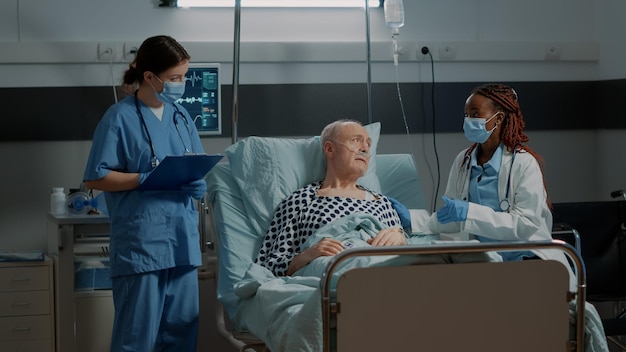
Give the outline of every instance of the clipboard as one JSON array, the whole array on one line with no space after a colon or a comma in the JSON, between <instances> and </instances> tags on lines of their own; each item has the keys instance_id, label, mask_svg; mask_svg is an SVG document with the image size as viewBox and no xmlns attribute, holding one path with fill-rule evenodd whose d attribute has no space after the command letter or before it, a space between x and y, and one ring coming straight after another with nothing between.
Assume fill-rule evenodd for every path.
<instances>
[{"instance_id":1,"label":"clipboard","mask_svg":"<svg viewBox=\"0 0 626 352\"><path fill-rule=\"evenodd\" d=\"M207 155L209 154L190 154L179 156L166 156L137 189L143 191L152 191L157 190L161 191L174 190L179 190L181 185L185 184L191 181L203 178L223 157L223 155L217 154Z\"/></svg>"}]
</instances>

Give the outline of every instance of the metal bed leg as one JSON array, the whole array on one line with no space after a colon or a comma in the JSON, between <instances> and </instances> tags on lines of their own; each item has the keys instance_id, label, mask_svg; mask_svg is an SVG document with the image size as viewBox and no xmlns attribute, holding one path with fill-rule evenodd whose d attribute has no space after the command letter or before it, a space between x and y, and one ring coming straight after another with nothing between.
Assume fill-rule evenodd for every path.
<instances>
[{"instance_id":1,"label":"metal bed leg","mask_svg":"<svg viewBox=\"0 0 626 352\"><path fill-rule=\"evenodd\" d=\"M232 331L227 328L225 319L226 319L222 304L217 303L216 310L216 319L217 329L220 335L227 339L239 352L244 352L251 349L256 352L269 352L264 342L258 339L257 337L250 333L240 333Z\"/></svg>"},{"instance_id":2,"label":"metal bed leg","mask_svg":"<svg viewBox=\"0 0 626 352\"><path fill-rule=\"evenodd\" d=\"M626 319L626 308L622 308L624 301L614 301L613 304L613 312L614 318L608 320L613 321L622 319ZM619 348L621 352L626 352L626 343L623 342L622 335L612 335L610 336L606 336L608 342L612 343Z\"/></svg>"}]
</instances>

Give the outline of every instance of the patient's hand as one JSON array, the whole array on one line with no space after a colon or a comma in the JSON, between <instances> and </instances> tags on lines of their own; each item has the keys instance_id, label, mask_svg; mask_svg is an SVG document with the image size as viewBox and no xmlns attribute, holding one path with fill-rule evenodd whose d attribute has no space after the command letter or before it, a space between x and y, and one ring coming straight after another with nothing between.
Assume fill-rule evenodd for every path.
<instances>
[{"instance_id":1,"label":"patient's hand","mask_svg":"<svg viewBox=\"0 0 626 352\"><path fill-rule=\"evenodd\" d=\"M402 229L400 228L390 228L381 230L373 239L368 239L367 241L370 245L375 246L389 246L406 245L407 243L406 238Z\"/></svg>"},{"instance_id":2,"label":"patient's hand","mask_svg":"<svg viewBox=\"0 0 626 352\"><path fill-rule=\"evenodd\" d=\"M303 251L292 259L288 266L287 275L290 275L297 271L315 259L321 256L332 256L341 252L344 248L339 240L329 238L325 238Z\"/></svg>"},{"instance_id":3,"label":"patient's hand","mask_svg":"<svg viewBox=\"0 0 626 352\"><path fill-rule=\"evenodd\" d=\"M340 241L330 238L325 238L320 241L311 247L303 251L300 255L308 259L308 263L309 262L321 256L330 256L335 255L342 251L344 248Z\"/></svg>"}]
</instances>

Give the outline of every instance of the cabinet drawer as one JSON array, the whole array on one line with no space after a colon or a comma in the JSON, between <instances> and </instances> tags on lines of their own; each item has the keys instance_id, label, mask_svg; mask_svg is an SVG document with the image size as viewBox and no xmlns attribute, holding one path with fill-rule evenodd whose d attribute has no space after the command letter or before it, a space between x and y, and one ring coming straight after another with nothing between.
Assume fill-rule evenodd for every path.
<instances>
[{"instance_id":1,"label":"cabinet drawer","mask_svg":"<svg viewBox=\"0 0 626 352\"><path fill-rule=\"evenodd\" d=\"M14 341L0 342L0 351L7 352L45 352L52 351L52 344L51 340L47 339L41 339L43 340L23 341Z\"/></svg>"},{"instance_id":2,"label":"cabinet drawer","mask_svg":"<svg viewBox=\"0 0 626 352\"><path fill-rule=\"evenodd\" d=\"M20 267L0 268L0 292L14 291L45 290L49 289L49 266L34 266L32 267Z\"/></svg>"},{"instance_id":3,"label":"cabinet drawer","mask_svg":"<svg viewBox=\"0 0 626 352\"><path fill-rule=\"evenodd\" d=\"M9 317L0 318L0 341L32 340L37 339L51 339L52 335L52 320L50 316L43 315L41 316Z\"/></svg>"},{"instance_id":4,"label":"cabinet drawer","mask_svg":"<svg viewBox=\"0 0 626 352\"><path fill-rule=\"evenodd\" d=\"M27 291L25 292L8 292L0 293L0 317L5 316L38 315L50 314L50 295L49 291Z\"/></svg>"}]
</instances>

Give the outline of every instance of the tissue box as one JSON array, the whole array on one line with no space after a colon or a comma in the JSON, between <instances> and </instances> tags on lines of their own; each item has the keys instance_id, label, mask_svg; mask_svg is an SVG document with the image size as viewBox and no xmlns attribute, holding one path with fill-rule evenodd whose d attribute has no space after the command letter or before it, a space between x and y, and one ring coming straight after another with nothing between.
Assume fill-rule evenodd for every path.
<instances>
[{"instance_id":1,"label":"tissue box","mask_svg":"<svg viewBox=\"0 0 626 352\"><path fill-rule=\"evenodd\" d=\"M74 286L76 291L106 290L112 288L112 282L110 276L110 264L108 259L84 259L82 260L75 260L74 264L75 268L75 281Z\"/></svg>"}]
</instances>

